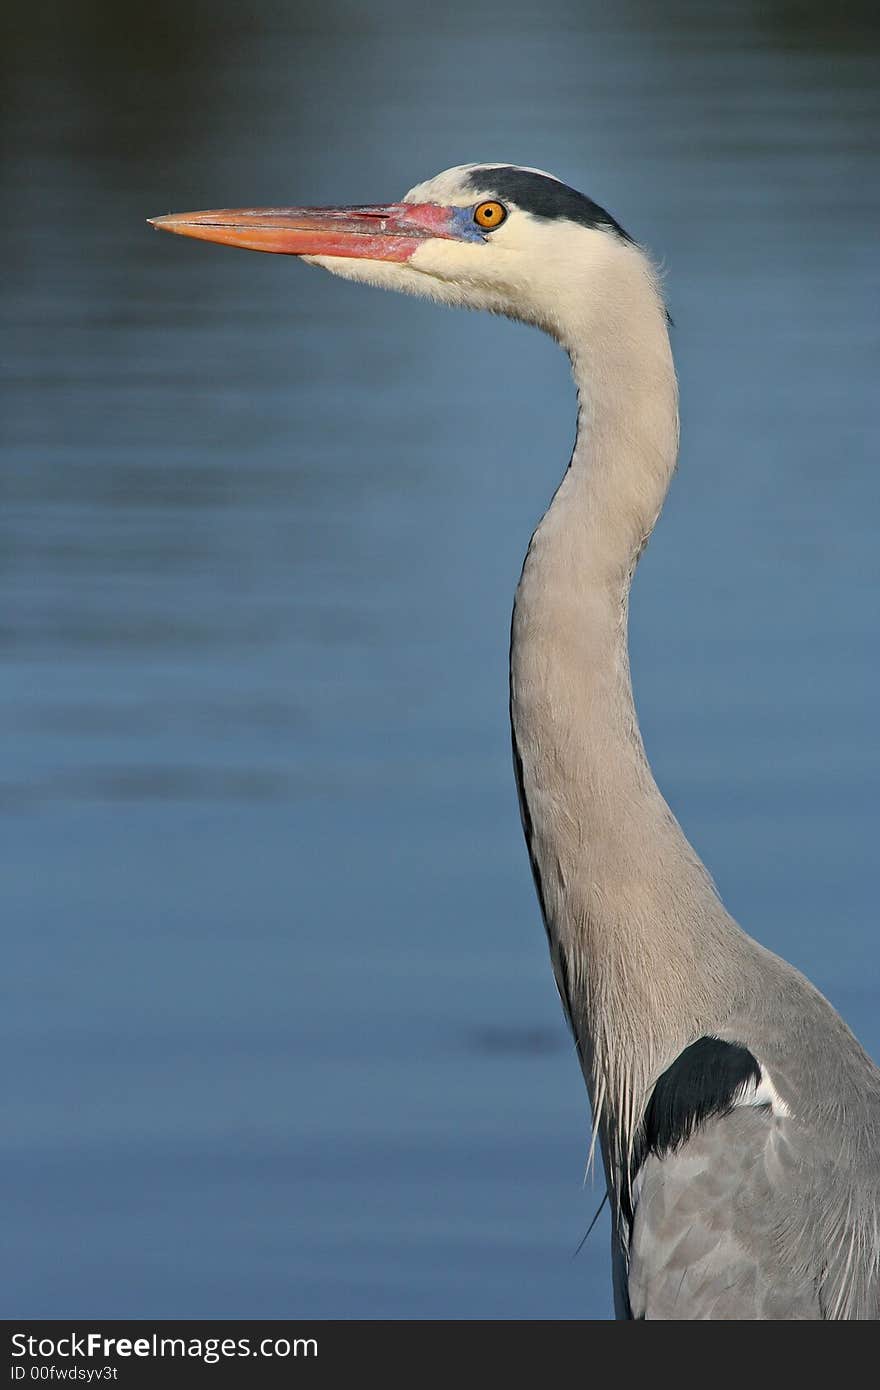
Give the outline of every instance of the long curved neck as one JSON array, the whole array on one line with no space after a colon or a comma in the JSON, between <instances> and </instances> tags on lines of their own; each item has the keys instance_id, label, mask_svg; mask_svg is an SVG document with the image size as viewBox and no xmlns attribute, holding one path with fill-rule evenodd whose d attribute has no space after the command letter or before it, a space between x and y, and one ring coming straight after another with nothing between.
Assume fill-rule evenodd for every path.
<instances>
[{"instance_id":1,"label":"long curved neck","mask_svg":"<svg viewBox=\"0 0 880 1390\"><path fill-rule=\"evenodd\" d=\"M676 383L662 301L647 263L634 248L621 267L615 315L588 312L567 344L578 389L578 435L570 466L529 546L515 602L511 646L511 717L524 826L561 995L576 1038L594 1107L614 1152L631 1144L646 1088L697 1017L712 1014L712 973L703 964L714 935L730 926L710 881L658 790L645 757L632 695L627 645L628 596L632 573L662 506L676 462L678 438Z\"/></svg>"}]
</instances>

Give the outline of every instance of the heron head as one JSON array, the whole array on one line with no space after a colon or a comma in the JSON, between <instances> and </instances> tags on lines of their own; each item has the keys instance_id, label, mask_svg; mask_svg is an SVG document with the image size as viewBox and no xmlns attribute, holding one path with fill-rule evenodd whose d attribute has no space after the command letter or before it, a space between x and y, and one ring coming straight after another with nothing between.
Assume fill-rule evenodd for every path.
<instances>
[{"instance_id":1,"label":"heron head","mask_svg":"<svg viewBox=\"0 0 880 1390\"><path fill-rule=\"evenodd\" d=\"M411 189L399 204L324 208L253 208L172 215L151 220L158 229L249 249L294 255L343 277L460 306L480 308L535 324L565 343L569 340L571 315L591 296L600 298L616 264L645 259L613 217L585 196L543 171L506 164L482 163L454 167Z\"/></svg>"}]
</instances>

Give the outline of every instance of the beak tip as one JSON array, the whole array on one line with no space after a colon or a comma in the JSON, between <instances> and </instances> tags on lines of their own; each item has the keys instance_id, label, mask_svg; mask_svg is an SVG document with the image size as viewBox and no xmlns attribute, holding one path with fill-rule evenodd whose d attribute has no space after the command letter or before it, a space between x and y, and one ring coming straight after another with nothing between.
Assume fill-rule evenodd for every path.
<instances>
[{"instance_id":1,"label":"beak tip","mask_svg":"<svg viewBox=\"0 0 880 1390\"><path fill-rule=\"evenodd\" d=\"M147 224L155 230L162 231L178 231L187 225L187 219L177 214L170 213L153 217L147 218Z\"/></svg>"}]
</instances>

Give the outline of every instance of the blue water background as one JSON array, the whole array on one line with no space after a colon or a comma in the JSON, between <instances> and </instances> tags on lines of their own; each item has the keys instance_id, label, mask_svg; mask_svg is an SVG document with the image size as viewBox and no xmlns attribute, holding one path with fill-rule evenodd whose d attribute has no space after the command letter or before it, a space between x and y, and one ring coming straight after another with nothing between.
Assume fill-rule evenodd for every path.
<instances>
[{"instance_id":1,"label":"blue water background","mask_svg":"<svg viewBox=\"0 0 880 1390\"><path fill-rule=\"evenodd\" d=\"M579 1071L561 1019L518 823L506 715L508 611L527 540L569 456L575 409L564 357L535 331L343 284L296 263L158 237L145 216L216 205L390 200L441 168L470 159L505 159L551 169L607 206L664 264L683 400L682 464L662 521L638 572L632 615L633 670L647 747L668 798L744 926L806 971L880 1055L877 915L878 271L877 26L868 7L672 3L406 4L155 3L124 7L12 4L3 20L4 343L0 536L0 843L5 967L3 1172L6 1317L604 1318L610 1315L606 1221L573 1258L602 1190L582 1181L590 1126Z\"/></svg>"}]
</instances>

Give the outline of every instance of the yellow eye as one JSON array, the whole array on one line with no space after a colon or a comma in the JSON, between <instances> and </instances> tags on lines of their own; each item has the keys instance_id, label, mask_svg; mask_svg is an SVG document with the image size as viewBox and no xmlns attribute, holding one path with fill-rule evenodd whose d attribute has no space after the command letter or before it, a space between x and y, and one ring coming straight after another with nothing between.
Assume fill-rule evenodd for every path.
<instances>
[{"instance_id":1,"label":"yellow eye","mask_svg":"<svg viewBox=\"0 0 880 1390\"><path fill-rule=\"evenodd\" d=\"M477 206L474 212L474 221L482 228L491 230L502 224L507 216L507 210L502 204L496 201L486 201Z\"/></svg>"}]
</instances>

